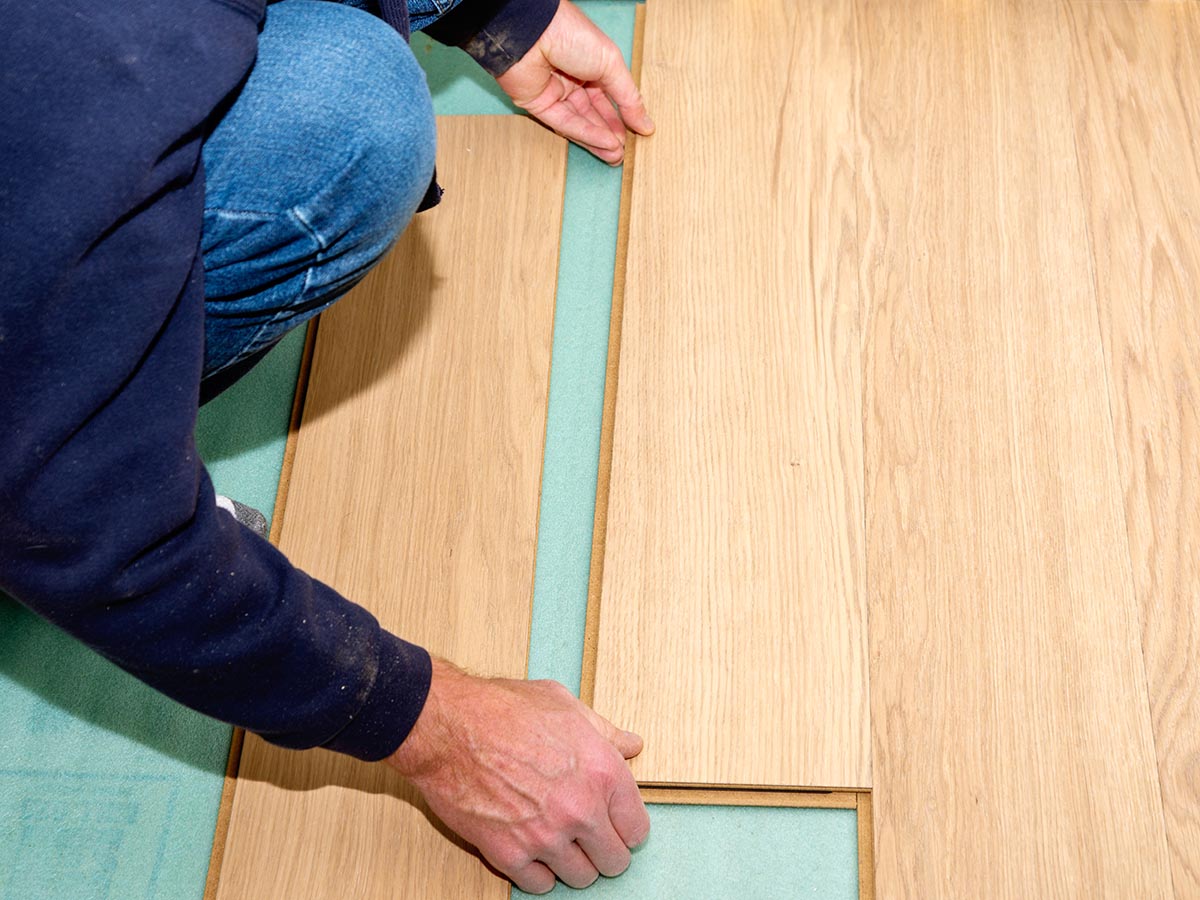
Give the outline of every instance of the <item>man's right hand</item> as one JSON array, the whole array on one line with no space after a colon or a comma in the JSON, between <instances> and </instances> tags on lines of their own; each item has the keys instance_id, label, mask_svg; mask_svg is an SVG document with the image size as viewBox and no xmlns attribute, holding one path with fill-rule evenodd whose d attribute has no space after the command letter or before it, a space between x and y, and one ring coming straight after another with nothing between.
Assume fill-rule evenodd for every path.
<instances>
[{"instance_id":1,"label":"man's right hand","mask_svg":"<svg viewBox=\"0 0 1200 900\"><path fill-rule=\"evenodd\" d=\"M556 876L574 888L587 887L601 874L612 877L629 866L631 849L641 843L649 833L649 818L625 759L639 754L643 743L637 735L617 729L556 682L477 678L435 657L429 697L411 734L388 761L417 787L434 813L449 827L477 847L485 858L527 893L545 893L553 888Z\"/></svg>"}]
</instances>

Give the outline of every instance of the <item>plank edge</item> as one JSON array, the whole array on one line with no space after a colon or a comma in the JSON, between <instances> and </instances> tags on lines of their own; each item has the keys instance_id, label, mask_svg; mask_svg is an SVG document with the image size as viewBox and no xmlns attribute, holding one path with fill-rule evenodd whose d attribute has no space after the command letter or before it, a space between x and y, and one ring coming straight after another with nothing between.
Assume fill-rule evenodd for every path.
<instances>
[{"instance_id":1,"label":"plank edge","mask_svg":"<svg viewBox=\"0 0 1200 900\"><path fill-rule=\"evenodd\" d=\"M308 325L296 382L269 537L270 543L278 548L304 405L320 316L318 315ZM233 731L219 805L203 896L204 900L215 900L217 892L231 818L236 785L246 731L235 727Z\"/></svg>"},{"instance_id":2,"label":"plank edge","mask_svg":"<svg viewBox=\"0 0 1200 900\"><path fill-rule=\"evenodd\" d=\"M875 894L874 832L873 803L871 791L857 793L857 828L859 900L874 900Z\"/></svg>"},{"instance_id":3,"label":"plank edge","mask_svg":"<svg viewBox=\"0 0 1200 900\"><path fill-rule=\"evenodd\" d=\"M607 518L622 329L633 178L638 138L632 135L627 146L622 176L606 370L587 599L580 687L580 699L589 706L593 706L600 622L600 608L607 526ZM634 83L640 86L646 5L640 2L635 9L634 32L631 66Z\"/></svg>"}]
</instances>

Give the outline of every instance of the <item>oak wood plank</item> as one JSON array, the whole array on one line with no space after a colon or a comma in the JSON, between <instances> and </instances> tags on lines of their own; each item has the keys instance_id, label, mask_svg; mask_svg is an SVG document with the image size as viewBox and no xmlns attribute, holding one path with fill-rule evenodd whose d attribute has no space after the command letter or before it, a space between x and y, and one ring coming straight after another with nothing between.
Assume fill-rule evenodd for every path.
<instances>
[{"instance_id":1,"label":"oak wood plank","mask_svg":"<svg viewBox=\"0 0 1200 900\"><path fill-rule=\"evenodd\" d=\"M859 788L870 786L863 538L859 304L854 247L853 19L838 0L804 3L656 0L648 6L642 77L643 91L659 126L654 137L640 142L634 175L596 660L594 702L598 711L645 737L645 749L632 767L642 783Z\"/></svg>"},{"instance_id":2,"label":"oak wood plank","mask_svg":"<svg viewBox=\"0 0 1200 900\"><path fill-rule=\"evenodd\" d=\"M1200 898L1200 231L1200 11L1194 3L1071 4L1064 7L1073 33L1070 83L1099 310L1135 589L1138 599L1160 781L1176 896Z\"/></svg>"},{"instance_id":3,"label":"oak wood plank","mask_svg":"<svg viewBox=\"0 0 1200 900\"><path fill-rule=\"evenodd\" d=\"M295 563L370 608L386 627L480 673L522 677L526 666L566 145L529 121L514 117L440 119L439 172L448 192L440 208L419 216L384 263L322 319L290 482L281 547ZM429 819L417 796L391 770L322 751L289 752L247 736L218 888L218 897L392 898L397 897L507 897L508 883L487 869L471 851Z\"/></svg>"},{"instance_id":4,"label":"oak wood plank","mask_svg":"<svg viewBox=\"0 0 1200 900\"><path fill-rule=\"evenodd\" d=\"M1128 549L1074 135L1066 60L1071 40L1060 6L1041 2L858 2L862 75L859 116L862 144L858 217L864 292L871 300L866 338L865 460L870 620L876 881L878 897L1145 898L1172 896Z\"/></svg>"}]
</instances>

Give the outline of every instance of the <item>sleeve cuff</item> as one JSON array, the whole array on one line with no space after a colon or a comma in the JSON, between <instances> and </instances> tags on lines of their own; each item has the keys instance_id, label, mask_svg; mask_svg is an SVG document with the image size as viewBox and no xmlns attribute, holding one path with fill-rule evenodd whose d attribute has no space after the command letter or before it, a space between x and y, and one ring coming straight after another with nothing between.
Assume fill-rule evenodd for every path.
<instances>
[{"instance_id":1,"label":"sleeve cuff","mask_svg":"<svg viewBox=\"0 0 1200 900\"><path fill-rule=\"evenodd\" d=\"M526 54L541 36L557 12L559 0L464 0L423 31L442 44L460 46L494 77L499 77Z\"/></svg>"},{"instance_id":2,"label":"sleeve cuff","mask_svg":"<svg viewBox=\"0 0 1200 900\"><path fill-rule=\"evenodd\" d=\"M350 755L366 761L378 761L390 756L400 745L414 726L428 696L432 672L431 660L427 650L404 641L385 631L381 631L378 668L375 679L365 702L349 723L332 738L321 745L326 749Z\"/></svg>"}]
</instances>

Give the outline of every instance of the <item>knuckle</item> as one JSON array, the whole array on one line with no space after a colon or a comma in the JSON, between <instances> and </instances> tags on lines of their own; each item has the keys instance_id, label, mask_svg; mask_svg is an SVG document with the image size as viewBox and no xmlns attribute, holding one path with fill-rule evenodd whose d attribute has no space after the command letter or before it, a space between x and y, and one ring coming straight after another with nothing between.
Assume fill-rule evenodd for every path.
<instances>
[{"instance_id":1,"label":"knuckle","mask_svg":"<svg viewBox=\"0 0 1200 900\"><path fill-rule=\"evenodd\" d=\"M625 768L622 764L619 768L610 747L602 748L602 752L594 752L588 755L583 762L583 770L590 784L602 790L607 790L617 784Z\"/></svg>"},{"instance_id":2,"label":"knuckle","mask_svg":"<svg viewBox=\"0 0 1200 900\"><path fill-rule=\"evenodd\" d=\"M548 853L553 852L565 843L562 826L557 822L543 822L530 835L527 855L532 859L542 858Z\"/></svg>"},{"instance_id":3,"label":"knuckle","mask_svg":"<svg viewBox=\"0 0 1200 900\"><path fill-rule=\"evenodd\" d=\"M527 867L532 860L531 855L516 847L508 847L490 854L489 858L496 867L507 874L515 873Z\"/></svg>"},{"instance_id":4,"label":"knuckle","mask_svg":"<svg viewBox=\"0 0 1200 900\"><path fill-rule=\"evenodd\" d=\"M557 698L569 697L573 698L573 694L563 685L559 682L554 680L544 679L533 682L539 689Z\"/></svg>"},{"instance_id":5,"label":"knuckle","mask_svg":"<svg viewBox=\"0 0 1200 900\"><path fill-rule=\"evenodd\" d=\"M559 801L557 809L557 818L567 827L573 829L591 822L594 817L594 805L592 798L580 792L574 792L562 797Z\"/></svg>"}]
</instances>

